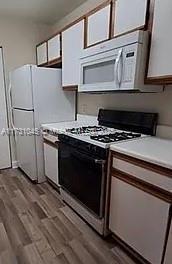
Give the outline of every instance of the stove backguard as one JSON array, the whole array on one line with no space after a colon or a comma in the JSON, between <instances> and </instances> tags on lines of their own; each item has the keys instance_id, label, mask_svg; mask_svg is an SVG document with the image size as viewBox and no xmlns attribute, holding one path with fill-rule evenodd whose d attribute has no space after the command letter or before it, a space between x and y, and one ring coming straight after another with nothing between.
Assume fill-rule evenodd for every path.
<instances>
[{"instance_id":1,"label":"stove backguard","mask_svg":"<svg viewBox=\"0 0 172 264\"><path fill-rule=\"evenodd\" d=\"M131 111L125 111L111 110L101 109L100 108L98 117L99 125L104 126L110 127L122 130L135 132L153 136L156 135L156 131L158 119L158 114L156 113L135 112Z\"/></svg>"}]
</instances>

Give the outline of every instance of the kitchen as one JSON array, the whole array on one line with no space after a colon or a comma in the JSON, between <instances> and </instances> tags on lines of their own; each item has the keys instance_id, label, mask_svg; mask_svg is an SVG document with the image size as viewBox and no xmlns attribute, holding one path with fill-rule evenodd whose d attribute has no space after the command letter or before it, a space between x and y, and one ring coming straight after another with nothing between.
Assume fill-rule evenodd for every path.
<instances>
[{"instance_id":1,"label":"kitchen","mask_svg":"<svg viewBox=\"0 0 172 264\"><path fill-rule=\"evenodd\" d=\"M0 76L1 96L1 118L0 129L11 133L1 134L0 179L0 263L139 263L163 263L168 264L172 262L171 249L172 242L171 211L172 140L171 75L171 37L167 30L171 21L171 4L169 0L161 1L133 0L131 4L124 0L101 1L97 0L63 2L51 0L48 5L39 1L24 1L22 5L16 0L17 9L8 1L0 7L2 13L0 26L1 54L0 58L1 70Z\"/></svg>"}]
</instances>

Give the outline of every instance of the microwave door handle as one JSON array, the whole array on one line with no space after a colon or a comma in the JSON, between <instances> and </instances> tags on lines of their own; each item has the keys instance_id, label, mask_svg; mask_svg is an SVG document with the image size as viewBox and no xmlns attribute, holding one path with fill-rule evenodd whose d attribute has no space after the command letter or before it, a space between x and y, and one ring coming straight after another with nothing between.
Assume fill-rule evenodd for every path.
<instances>
[{"instance_id":1,"label":"microwave door handle","mask_svg":"<svg viewBox=\"0 0 172 264\"><path fill-rule=\"evenodd\" d=\"M120 58L121 60L123 50L121 49L120 49L117 56L115 64L115 80L118 87L119 88L121 83L122 73L119 79L119 70Z\"/></svg>"}]
</instances>

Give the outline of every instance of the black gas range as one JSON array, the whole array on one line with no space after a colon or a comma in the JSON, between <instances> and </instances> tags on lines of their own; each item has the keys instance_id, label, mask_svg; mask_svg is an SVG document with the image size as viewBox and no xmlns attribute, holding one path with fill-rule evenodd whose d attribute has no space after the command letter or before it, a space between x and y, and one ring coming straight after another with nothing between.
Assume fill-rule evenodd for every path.
<instances>
[{"instance_id":1,"label":"black gas range","mask_svg":"<svg viewBox=\"0 0 172 264\"><path fill-rule=\"evenodd\" d=\"M105 110L100 110L98 117L99 124L95 126L86 126L66 130L66 133L59 135L59 179L61 186L61 193L64 200L79 214L98 232L102 235L104 234L104 220L106 188L107 164L109 149L110 145L118 143L127 140L137 140L144 136L150 136L155 135L157 123L158 115L153 113L145 113Z\"/></svg>"},{"instance_id":2,"label":"black gas range","mask_svg":"<svg viewBox=\"0 0 172 264\"><path fill-rule=\"evenodd\" d=\"M107 144L105 143L112 143L124 140L132 139L141 137L145 135L143 135L139 133L129 132L125 131L121 131L116 129L100 126L82 126L84 127L79 127L70 129L66 129L66 132L72 135L81 136L87 136L91 139L100 142ZM83 140L85 140L84 137Z\"/></svg>"}]
</instances>

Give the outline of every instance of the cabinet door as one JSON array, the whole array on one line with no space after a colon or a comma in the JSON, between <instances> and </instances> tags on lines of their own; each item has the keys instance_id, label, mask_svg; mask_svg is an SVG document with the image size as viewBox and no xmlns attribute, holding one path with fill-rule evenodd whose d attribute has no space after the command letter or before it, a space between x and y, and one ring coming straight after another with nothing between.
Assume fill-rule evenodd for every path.
<instances>
[{"instance_id":1,"label":"cabinet door","mask_svg":"<svg viewBox=\"0 0 172 264\"><path fill-rule=\"evenodd\" d=\"M69 28L63 32L62 33L62 79L63 87L66 86L75 86L79 84L79 72L80 74L79 62L81 54L82 49L83 51L84 45L84 19L76 24Z\"/></svg>"},{"instance_id":2,"label":"cabinet door","mask_svg":"<svg viewBox=\"0 0 172 264\"><path fill-rule=\"evenodd\" d=\"M87 29L87 46L89 46L105 40L109 39L110 33L110 5L108 5L97 12L91 15L87 18L87 24L88 22Z\"/></svg>"},{"instance_id":3,"label":"cabinet door","mask_svg":"<svg viewBox=\"0 0 172 264\"><path fill-rule=\"evenodd\" d=\"M38 46L37 47L37 65L41 65L45 63L47 63L47 42L46 42Z\"/></svg>"},{"instance_id":4,"label":"cabinet door","mask_svg":"<svg viewBox=\"0 0 172 264\"><path fill-rule=\"evenodd\" d=\"M44 143L44 152L45 170L45 174L47 178L48 178L57 185L59 185L58 174L58 149L48 144Z\"/></svg>"},{"instance_id":5,"label":"cabinet door","mask_svg":"<svg viewBox=\"0 0 172 264\"><path fill-rule=\"evenodd\" d=\"M171 227L168 240L167 248L165 258L164 264L171 264L172 262L172 224L171 222Z\"/></svg>"},{"instance_id":6,"label":"cabinet door","mask_svg":"<svg viewBox=\"0 0 172 264\"><path fill-rule=\"evenodd\" d=\"M49 40L48 41L48 62L50 62L56 59L60 58L61 47L60 42L60 34L58 34L58 35L54 37Z\"/></svg>"},{"instance_id":7,"label":"cabinet door","mask_svg":"<svg viewBox=\"0 0 172 264\"><path fill-rule=\"evenodd\" d=\"M114 10L115 14L114 27L114 36L115 36L131 31L135 29L143 28L144 27L146 23L147 5L147 0L134 0L130 1L126 0L116 0L116 2Z\"/></svg>"},{"instance_id":8,"label":"cabinet door","mask_svg":"<svg viewBox=\"0 0 172 264\"><path fill-rule=\"evenodd\" d=\"M109 226L111 231L115 234L131 247L142 256L151 263L161 264L161 262L163 251L166 233L167 225L169 214L169 204L137 188L114 177L112 177L111 193L110 210L110 221Z\"/></svg>"},{"instance_id":9,"label":"cabinet door","mask_svg":"<svg viewBox=\"0 0 172 264\"><path fill-rule=\"evenodd\" d=\"M167 78L167 80L170 76L172 79L172 66L171 68L172 54L171 50L172 44L172 36L169 28L172 23L172 1L170 0L156 0L155 3L154 14L154 18L152 32L152 37L150 55L149 63L148 78L158 79L159 78Z\"/></svg>"}]
</instances>

